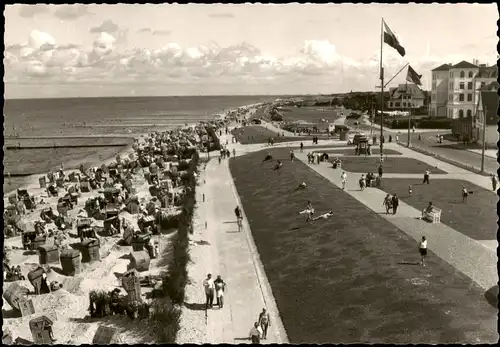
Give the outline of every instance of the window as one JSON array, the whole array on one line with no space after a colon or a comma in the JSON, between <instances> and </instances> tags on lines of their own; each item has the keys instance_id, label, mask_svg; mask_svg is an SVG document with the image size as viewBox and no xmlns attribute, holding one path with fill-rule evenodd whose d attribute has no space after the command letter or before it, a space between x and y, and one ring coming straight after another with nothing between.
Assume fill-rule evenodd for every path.
<instances>
[{"instance_id":1,"label":"window","mask_svg":"<svg viewBox=\"0 0 500 347\"><path fill-rule=\"evenodd\" d=\"M462 71L460 73L460 78L464 78L465 77L465 73L466 72Z\"/></svg>"},{"instance_id":2,"label":"window","mask_svg":"<svg viewBox=\"0 0 500 347\"><path fill-rule=\"evenodd\" d=\"M451 81L449 87L449 89L453 89L453 81Z\"/></svg>"},{"instance_id":3,"label":"window","mask_svg":"<svg viewBox=\"0 0 500 347\"><path fill-rule=\"evenodd\" d=\"M431 109L431 117L435 117L436 115L436 109Z\"/></svg>"},{"instance_id":4,"label":"window","mask_svg":"<svg viewBox=\"0 0 500 347\"><path fill-rule=\"evenodd\" d=\"M465 85L464 82L460 82L459 84L459 88L460 90L464 90L465 89Z\"/></svg>"},{"instance_id":5,"label":"window","mask_svg":"<svg viewBox=\"0 0 500 347\"><path fill-rule=\"evenodd\" d=\"M395 107L400 107L400 102L395 102Z\"/></svg>"},{"instance_id":6,"label":"window","mask_svg":"<svg viewBox=\"0 0 500 347\"><path fill-rule=\"evenodd\" d=\"M448 96L448 101L451 101L449 102L453 101L453 96L454 95L450 94Z\"/></svg>"},{"instance_id":7,"label":"window","mask_svg":"<svg viewBox=\"0 0 500 347\"><path fill-rule=\"evenodd\" d=\"M472 90L473 88L473 83L472 82L468 82L467 84L467 88L468 90Z\"/></svg>"},{"instance_id":8,"label":"window","mask_svg":"<svg viewBox=\"0 0 500 347\"><path fill-rule=\"evenodd\" d=\"M464 116L464 112L461 108L459 111L459 118L463 118Z\"/></svg>"},{"instance_id":9,"label":"window","mask_svg":"<svg viewBox=\"0 0 500 347\"><path fill-rule=\"evenodd\" d=\"M473 77L473 72L471 71L469 71L468 77L471 78Z\"/></svg>"},{"instance_id":10,"label":"window","mask_svg":"<svg viewBox=\"0 0 500 347\"><path fill-rule=\"evenodd\" d=\"M472 94L467 94L467 101L470 102L472 101Z\"/></svg>"},{"instance_id":11,"label":"window","mask_svg":"<svg viewBox=\"0 0 500 347\"><path fill-rule=\"evenodd\" d=\"M436 80L436 73L432 73L432 80Z\"/></svg>"},{"instance_id":12,"label":"window","mask_svg":"<svg viewBox=\"0 0 500 347\"><path fill-rule=\"evenodd\" d=\"M485 81L482 81L481 84L481 88L485 86L486 82L485 84Z\"/></svg>"},{"instance_id":13,"label":"window","mask_svg":"<svg viewBox=\"0 0 500 347\"><path fill-rule=\"evenodd\" d=\"M472 110L468 109L467 112L467 118L472 118Z\"/></svg>"},{"instance_id":14,"label":"window","mask_svg":"<svg viewBox=\"0 0 500 347\"><path fill-rule=\"evenodd\" d=\"M448 118L453 118L453 110L452 109L448 109Z\"/></svg>"},{"instance_id":15,"label":"window","mask_svg":"<svg viewBox=\"0 0 500 347\"><path fill-rule=\"evenodd\" d=\"M464 101L464 94L459 94L459 101Z\"/></svg>"}]
</instances>

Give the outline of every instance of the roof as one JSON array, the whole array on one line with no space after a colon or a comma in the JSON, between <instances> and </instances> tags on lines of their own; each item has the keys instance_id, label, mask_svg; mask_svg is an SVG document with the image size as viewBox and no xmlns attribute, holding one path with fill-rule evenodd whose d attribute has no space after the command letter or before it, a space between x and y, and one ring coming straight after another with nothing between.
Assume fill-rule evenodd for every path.
<instances>
[{"instance_id":1,"label":"roof","mask_svg":"<svg viewBox=\"0 0 500 347\"><path fill-rule=\"evenodd\" d=\"M432 70L433 71L448 71L450 69L450 65L448 64L444 64Z\"/></svg>"},{"instance_id":2,"label":"roof","mask_svg":"<svg viewBox=\"0 0 500 347\"><path fill-rule=\"evenodd\" d=\"M480 88L479 90L484 91L498 91L499 88L500 90L500 83L496 82L498 81L494 81Z\"/></svg>"},{"instance_id":3,"label":"roof","mask_svg":"<svg viewBox=\"0 0 500 347\"><path fill-rule=\"evenodd\" d=\"M452 69L461 68L478 68L478 66L473 64L466 61L462 61L457 64L456 64L451 67Z\"/></svg>"},{"instance_id":4,"label":"roof","mask_svg":"<svg viewBox=\"0 0 500 347\"><path fill-rule=\"evenodd\" d=\"M496 91L481 91L480 98L482 105L483 110L487 109L486 110L486 125L496 125L498 121L497 112L498 107L499 103L499 97Z\"/></svg>"},{"instance_id":5,"label":"roof","mask_svg":"<svg viewBox=\"0 0 500 347\"><path fill-rule=\"evenodd\" d=\"M415 84L409 84L400 84L398 87L390 89L390 98L393 99L401 99L403 95L407 94L411 95L412 98L425 98L425 96L422 90Z\"/></svg>"},{"instance_id":6,"label":"roof","mask_svg":"<svg viewBox=\"0 0 500 347\"><path fill-rule=\"evenodd\" d=\"M486 67L479 67L479 71L477 76L475 77L480 78L497 78L498 76L498 66L496 65L492 65L494 66Z\"/></svg>"}]
</instances>

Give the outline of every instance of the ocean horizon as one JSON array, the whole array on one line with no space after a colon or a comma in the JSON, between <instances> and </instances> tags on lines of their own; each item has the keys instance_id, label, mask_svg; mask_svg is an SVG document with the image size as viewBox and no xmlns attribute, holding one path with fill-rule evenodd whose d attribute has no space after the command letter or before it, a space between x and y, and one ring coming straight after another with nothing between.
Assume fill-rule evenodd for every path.
<instances>
[{"instance_id":1,"label":"ocean horizon","mask_svg":"<svg viewBox=\"0 0 500 347\"><path fill-rule=\"evenodd\" d=\"M35 143L37 138L55 137L59 139L64 137L73 138L93 136L100 136L104 138L122 137L126 136L130 138L155 131L160 131L190 123L213 119L215 115L227 110L250 104L273 101L277 97L271 96L194 96L190 97L121 97L37 99L7 99L4 104L4 138L10 143L16 143L16 138L32 138ZM4 193L21 186L26 180L26 175L37 174L44 174L51 170L57 169L62 162L66 168L74 168L78 162L86 164L111 158L122 151L123 147L99 145L95 147L75 148L58 148L54 139L54 148L7 149L4 144L4 178L10 173L11 177L5 180Z\"/></svg>"}]
</instances>

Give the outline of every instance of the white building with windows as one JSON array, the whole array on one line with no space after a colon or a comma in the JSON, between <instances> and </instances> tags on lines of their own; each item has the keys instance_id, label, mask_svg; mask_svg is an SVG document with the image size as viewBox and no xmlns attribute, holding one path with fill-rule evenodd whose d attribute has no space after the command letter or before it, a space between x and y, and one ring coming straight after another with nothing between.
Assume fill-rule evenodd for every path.
<instances>
[{"instance_id":1,"label":"white building with windows","mask_svg":"<svg viewBox=\"0 0 500 347\"><path fill-rule=\"evenodd\" d=\"M498 75L498 70L496 64L489 67L474 60L474 63L463 61L455 65L449 64L442 65L432 71L431 110L431 116L438 117L446 117L454 119L467 117L474 118L480 88L496 80Z\"/></svg>"},{"instance_id":2,"label":"white building with windows","mask_svg":"<svg viewBox=\"0 0 500 347\"><path fill-rule=\"evenodd\" d=\"M422 108L426 106L425 100L425 96L424 91L420 89L418 85L409 83L407 84L399 84L398 87L390 88L389 91L389 96L390 98L387 104L387 108L390 110L400 110L417 109Z\"/></svg>"}]
</instances>

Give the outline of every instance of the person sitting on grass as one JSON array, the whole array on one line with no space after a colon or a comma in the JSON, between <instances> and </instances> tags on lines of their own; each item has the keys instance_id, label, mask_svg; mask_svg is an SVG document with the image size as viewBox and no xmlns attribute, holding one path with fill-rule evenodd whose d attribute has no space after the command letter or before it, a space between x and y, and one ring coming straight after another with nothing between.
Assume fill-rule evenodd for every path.
<instances>
[{"instance_id":1,"label":"person sitting on grass","mask_svg":"<svg viewBox=\"0 0 500 347\"><path fill-rule=\"evenodd\" d=\"M282 168L283 165L281 161L279 160L277 160L277 163L273 169L273 171L276 171Z\"/></svg>"},{"instance_id":2,"label":"person sitting on grass","mask_svg":"<svg viewBox=\"0 0 500 347\"><path fill-rule=\"evenodd\" d=\"M427 207L422 211L422 218L424 218L426 214L428 214L432 213L432 212L434 208L433 204L431 203L433 202L429 202Z\"/></svg>"},{"instance_id":3,"label":"person sitting on grass","mask_svg":"<svg viewBox=\"0 0 500 347\"><path fill-rule=\"evenodd\" d=\"M311 201L308 201L307 204L307 206L305 210L299 212L299 214L306 214L306 222L308 222L313 219L314 211L314 207L313 209Z\"/></svg>"},{"instance_id":4,"label":"person sitting on grass","mask_svg":"<svg viewBox=\"0 0 500 347\"><path fill-rule=\"evenodd\" d=\"M301 182L303 183L300 183L296 189L295 189L296 191L299 190L305 189L307 186L305 182Z\"/></svg>"},{"instance_id":5,"label":"person sitting on grass","mask_svg":"<svg viewBox=\"0 0 500 347\"><path fill-rule=\"evenodd\" d=\"M269 152L262 162L264 162L272 160L273 157L272 156Z\"/></svg>"}]
</instances>

